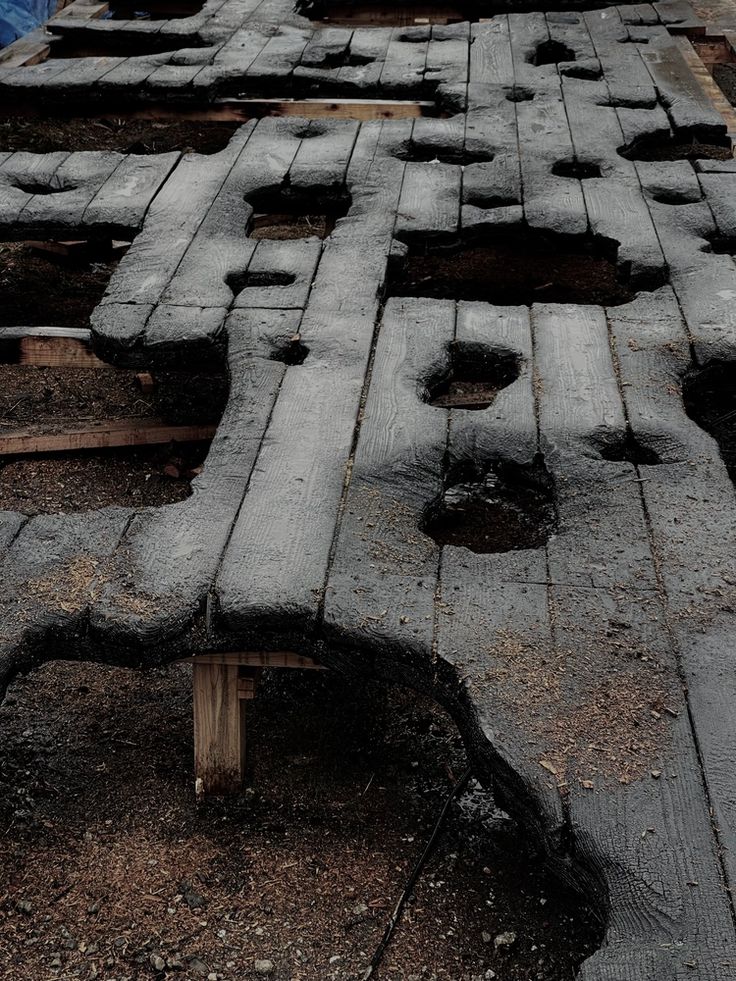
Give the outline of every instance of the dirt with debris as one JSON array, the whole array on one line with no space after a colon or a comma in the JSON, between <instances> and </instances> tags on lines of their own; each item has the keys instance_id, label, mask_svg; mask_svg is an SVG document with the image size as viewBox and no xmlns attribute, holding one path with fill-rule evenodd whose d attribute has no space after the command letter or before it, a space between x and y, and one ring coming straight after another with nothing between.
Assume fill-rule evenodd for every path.
<instances>
[{"instance_id":1,"label":"dirt with debris","mask_svg":"<svg viewBox=\"0 0 736 981\"><path fill-rule=\"evenodd\" d=\"M0 365L0 425L6 434L15 429L32 429L34 433L53 433L64 429L70 421L96 420L130 418L159 419L169 424L205 424L218 422L225 407L228 387L224 373L198 373L179 371L153 372L154 391L145 394L141 388L136 371L111 367L87 368L51 368L28 365Z\"/></svg>"},{"instance_id":2,"label":"dirt with debris","mask_svg":"<svg viewBox=\"0 0 736 981\"><path fill-rule=\"evenodd\" d=\"M203 464L208 444L168 445L134 449L118 449L97 453L57 454L49 456L13 459L0 463L0 510L10 510L30 514L91 511L110 506L141 507L158 507L182 501L191 494L191 479Z\"/></svg>"},{"instance_id":3,"label":"dirt with debris","mask_svg":"<svg viewBox=\"0 0 736 981\"><path fill-rule=\"evenodd\" d=\"M533 465L521 467L490 468L485 474L477 472L475 467L462 467L448 477L448 484L442 496L427 509L422 527L423 532L441 546L450 545L464 547L481 554L498 553L519 549L541 548L556 528L557 520L555 497L549 476L542 468Z\"/></svg>"},{"instance_id":4,"label":"dirt with debris","mask_svg":"<svg viewBox=\"0 0 736 981\"><path fill-rule=\"evenodd\" d=\"M234 981L258 976L255 963L275 981L355 978L361 975L382 935L386 920L429 834L448 791L466 764L455 726L434 704L412 693L346 685L337 675L282 671L265 675L256 703L249 703L250 777L242 797L195 806L193 791L189 669L179 665L145 674L60 661L14 684L0 712L0 961L15 981L59 979L205 977ZM437 850L427 867L376 978L467 981L496 977L505 981L555 981L572 976L577 965L600 943L600 927L583 904L552 881L511 823L477 787L453 808Z\"/></svg>"},{"instance_id":5,"label":"dirt with debris","mask_svg":"<svg viewBox=\"0 0 736 981\"><path fill-rule=\"evenodd\" d=\"M170 424L217 424L227 399L227 381L223 374L196 374L178 371L156 373L154 391L144 395L133 371L105 367L72 369L0 364L0 434L9 435L18 430L50 434L82 421L128 418L161 419ZM134 507L161 506L183 500L190 494L192 479L202 470L208 447L208 442L107 450L0 458L0 507L29 514L95 510L110 505Z\"/></svg>"},{"instance_id":6,"label":"dirt with debris","mask_svg":"<svg viewBox=\"0 0 736 981\"><path fill-rule=\"evenodd\" d=\"M736 364L728 361L712 361L705 367L686 376L683 387L683 399L687 413L698 425L716 440L721 455L732 481L736 481L736 427L733 422L736 417Z\"/></svg>"},{"instance_id":7,"label":"dirt with debris","mask_svg":"<svg viewBox=\"0 0 736 981\"><path fill-rule=\"evenodd\" d=\"M491 350L482 346L453 343L450 347L451 368L438 378L428 380L424 398L431 404L439 407L481 410L490 406L500 392L518 378L520 370L518 357L513 353Z\"/></svg>"},{"instance_id":8,"label":"dirt with debris","mask_svg":"<svg viewBox=\"0 0 736 981\"><path fill-rule=\"evenodd\" d=\"M187 153L213 154L223 149L241 123L234 122L208 122L181 120L157 120L111 115L99 118L48 116L0 116L0 151L28 151L38 153L47 153L72 148L76 151L92 150L96 151L107 150L140 155L179 151Z\"/></svg>"},{"instance_id":9,"label":"dirt with debris","mask_svg":"<svg viewBox=\"0 0 736 981\"><path fill-rule=\"evenodd\" d=\"M318 214L298 216L287 214L266 214L254 216L252 225L248 233L249 237L254 239L285 240L295 240L314 236L323 239L329 236L334 228L335 221L331 216Z\"/></svg>"},{"instance_id":10,"label":"dirt with debris","mask_svg":"<svg viewBox=\"0 0 736 981\"><path fill-rule=\"evenodd\" d=\"M713 78L730 103L736 106L736 65L728 64L714 64L710 67Z\"/></svg>"},{"instance_id":11,"label":"dirt with debris","mask_svg":"<svg viewBox=\"0 0 736 981\"><path fill-rule=\"evenodd\" d=\"M615 263L602 256L583 252L576 253L558 243L554 245L540 237L510 236L502 242L448 248L422 254L410 252L407 258L391 264L388 296L411 296L487 302L499 305L530 305L537 302L615 305L632 300L634 293L630 286L619 281Z\"/></svg>"},{"instance_id":12,"label":"dirt with debris","mask_svg":"<svg viewBox=\"0 0 736 981\"><path fill-rule=\"evenodd\" d=\"M93 311L102 298L120 257L108 257L101 253L98 262L86 258L64 260L37 252L32 246L22 242L0 242L0 292L2 296L0 307L0 327L58 326L63 327L86 328Z\"/></svg>"},{"instance_id":13,"label":"dirt with debris","mask_svg":"<svg viewBox=\"0 0 736 981\"><path fill-rule=\"evenodd\" d=\"M733 158L733 150L728 146L702 143L695 139L686 142L682 142L671 139L665 139L658 137L645 137L618 151L620 155L629 160L654 161L669 161L706 159L727 160Z\"/></svg>"}]
</instances>

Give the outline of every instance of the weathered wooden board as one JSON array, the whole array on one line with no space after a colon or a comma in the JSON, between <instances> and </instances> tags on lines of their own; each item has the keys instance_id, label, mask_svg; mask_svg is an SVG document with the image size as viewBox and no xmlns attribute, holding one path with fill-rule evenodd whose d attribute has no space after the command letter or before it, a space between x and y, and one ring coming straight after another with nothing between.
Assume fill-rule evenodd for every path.
<instances>
[{"instance_id":1,"label":"weathered wooden board","mask_svg":"<svg viewBox=\"0 0 736 981\"><path fill-rule=\"evenodd\" d=\"M733 488L712 442L683 413L678 386L693 360L736 360L736 268L727 247L732 234L730 160L664 159L683 134L720 139L724 130L661 23L684 14L679 4L502 16L473 26L315 29L277 0L196 20L205 48L193 47L192 27L177 27L182 49L159 55L13 69L0 77L2 94L94 96L101 111L116 91L141 100L134 110L155 120L164 102L184 120L267 118L242 128L221 154L124 158L92 180L93 157L8 155L0 172L17 165L37 179L86 179L71 195L31 195L6 183L0 214L13 239L63 213L89 227L141 228L93 316L96 350L124 364L228 357L230 402L190 499L168 508L53 518L2 516L0 542L6 621L0 636L0 683L50 653L27 653L30 632L53 630L78 653L149 664L205 652L200 672L225 659L199 718L234 720L242 692L233 671L290 657L413 685L438 697L456 717L479 773L539 841L559 873L587 891L607 919L606 944L580 968L583 981L731 981L735 939L728 890L736 842L733 717ZM420 242L524 235L549 243L551 279L561 233L581 252L602 241L642 294L615 309L583 304L495 306L465 299L462 283L439 298L391 298L389 271L408 236ZM459 473L541 472L543 456L558 518L545 541L484 554L436 542L423 532L428 512ZM463 345L479 355L514 357L518 373L483 410L429 405L426 385L449 371ZM316 206L331 195L349 208L327 239L257 240L249 235L253 208ZM646 464L631 457L632 438L663 461ZM297 342L304 362L286 363Z\"/></svg>"}]
</instances>

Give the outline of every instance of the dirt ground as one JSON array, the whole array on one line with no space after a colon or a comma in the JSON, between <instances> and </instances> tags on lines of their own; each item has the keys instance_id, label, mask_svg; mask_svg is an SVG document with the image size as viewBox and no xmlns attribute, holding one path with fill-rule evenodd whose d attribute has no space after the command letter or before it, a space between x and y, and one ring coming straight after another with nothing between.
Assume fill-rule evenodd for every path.
<instances>
[{"instance_id":1,"label":"dirt ground","mask_svg":"<svg viewBox=\"0 0 736 981\"><path fill-rule=\"evenodd\" d=\"M227 399L227 380L223 374L172 371L155 373L155 391L145 395L136 380L136 371L111 368L46 368L24 365L0 365L0 435L11 435L15 431L53 434L81 421L127 418L160 419L170 424L218 424ZM110 505L142 507L167 505L184 499L190 494L190 482L204 462L209 444L197 443L57 454L0 458L0 509L17 510L27 514L93 510Z\"/></svg>"},{"instance_id":2,"label":"dirt ground","mask_svg":"<svg viewBox=\"0 0 736 981\"><path fill-rule=\"evenodd\" d=\"M31 246L22 242L0 242L0 290L2 297L0 308L0 327L58 326L80 328L88 328L90 315L102 298L119 259L101 257L99 261L64 261L37 253Z\"/></svg>"},{"instance_id":3,"label":"dirt ground","mask_svg":"<svg viewBox=\"0 0 736 981\"><path fill-rule=\"evenodd\" d=\"M601 256L571 252L557 244L552 246L539 238L514 239L509 237L507 241L475 245L471 244L450 250L408 255L406 259L394 264L388 287L390 296L415 296L482 301L502 305L530 304L538 302L616 305L632 299L635 291L618 281L616 264Z\"/></svg>"},{"instance_id":4,"label":"dirt ground","mask_svg":"<svg viewBox=\"0 0 736 981\"><path fill-rule=\"evenodd\" d=\"M11 510L29 514L90 511L109 506L136 507L159 507L185 500L191 493L191 474L202 466L208 444L167 445L137 449L118 449L96 453L59 454L6 460L0 463L0 510Z\"/></svg>"},{"instance_id":5,"label":"dirt ground","mask_svg":"<svg viewBox=\"0 0 736 981\"><path fill-rule=\"evenodd\" d=\"M736 66L729 64L714 64L711 69L713 77L716 82L728 100L732 105L736 105Z\"/></svg>"},{"instance_id":6,"label":"dirt ground","mask_svg":"<svg viewBox=\"0 0 736 981\"><path fill-rule=\"evenodd\" d=\"M72 148L76 151L89 150L110 150L123 153L140 154L162 153L174 150L211 154L223 149L240 124L227 122L216 123L128 118L111 114L107 117L94 118L70 117L0 116L0 151L25 151L45 153Z\"/></svg>"},{"instance_id":7,"label":"dirt ground","mask_svg":"<svg viewBox=\"0 0 736 981\"><path fill-rule=\"evenodd\" d=\"M359 979L380 939L387 918L465 760L454 725L435 705L408 692L349 687L336 675L283 671L266 676L256 701L248 706L251 771L243 796L196 806L193 795L189 671L180 664L146 674L60 661L14 684L0 712L0 965L12 980L205 978L231 981L266 976L276 980ZM599 927L580 901L550 880L522 837L475 784L452 810L443 836L422 877L377 977L386 981L464 981L497 978L501 981L564 981L599 941Z\"/></svg>"}]
</instances>

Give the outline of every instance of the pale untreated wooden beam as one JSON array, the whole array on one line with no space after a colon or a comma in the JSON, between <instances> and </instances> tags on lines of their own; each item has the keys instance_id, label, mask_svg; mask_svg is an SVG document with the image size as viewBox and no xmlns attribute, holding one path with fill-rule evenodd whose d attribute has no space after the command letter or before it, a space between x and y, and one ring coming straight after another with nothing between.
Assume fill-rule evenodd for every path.
<instances>
[{"instance_id":1,"label":"pale untreated wooden beam","mask_svg":"<svg viewBox=\"0 0 736 981\"><path fill-rule=\"evenodd\" d=\"M240 698L238 665L220 664L194 660L193 676L195 787L197 796L204 794L225 794L235 792L241 788L245 770L245 701Z\"/></svg>"},{"instance_id":2,"label":"pale untreated wooden beam","mask_svg":"<svg viewBox=\"0 0 736 981\"><path fill-rule=\"evenodd\" d=\"M87 342L83 340L69 337L54 337L29 335L18 339L17 356L17 364L45 367L95 368L110 367L92 353Z\"/></svg>"},{"instance_id":3,"label":"pale untreated wooden beam","mask_svg":"<svg viewBox=\"0 0 736 981\"><path fill-rule=\"evenodd\" d=\"M51 47L38 30L11 43L0 54L0 65L3 69L35 65L47 59Z\"/></svg>"},{"instance_id":4,"label":"pale untreated wooden beam","mask_svg":"<svg viewBox=\"0 0 736 981\"><path fill-rule=\"evenodd\" d=\"M85 0L72 0L72 2L67 4L53 16L53 20L69 18L80 19L98 19L108 12L109 8L109 3L105 2L101 3L90 3Z\"/></svg>"},{"instance_id":5,"label":"pale untreated wooden beam","mask_svg":"<svg viewBox=\"0 0 736 981\"><path fill-rule=\"evenodd\" d=\"M736 111L730 104L701 59L690 40L685 35L679 35L673 39L680 50L699 86L726 124L728 136L736 142Z\"/></svg>"},{"instance_id":6,"label":"pale untreated wooden beam","mask_svg":"<svg viewBox=\"0 0 736 981\"><path fill-rule=\"evenodd\" d=\"M255 697L257 684L263 668L295 668L321 670L326 669L312 659L290 651L241 651L199 654L183 660L193 665L193 696L195 759L195 789L197 795L235 793L241 788L245 765L245 703Z\"/></svg>"},{"instance_id":7,"label":"pale untreated wooden beam","mask_svg":"<svg viewBox=\"0 0 736 981\"><path fill-rule=\"evenodd\" d=\"M290 651L243 651L239 652L209 653L198 654L187 660L193 663L220 663L245 667L274 668L293 668L319 670L325 670L324 666L310 658Z\"/></svg>"},{"instance_id":8,"label":"pale untreated wooden beam","mask_svg":"<svg viewBox=\"0 0 736 981\"><path fill-rule=\"evenodd\" d=\"M436 109L434 102L402 100L305 99L301 100L284 99L229 99L215 101L208 106L196 107L177 106L175 109L164 105L157 105L121 114L126 118L175 119L205 122L243 122L267 116L296 116L309 119L324 118L342 118L366 121L370 120L414 118L435 113Z\"/></svg>"},{"instance_id":9,"label":"pale untreated wooden beam","mask_svg":"<svg viewBox=\"0 0 736 981\"><path fill-rule=\"evenodd\" d=\"M131 446L163 444L171 442L194 442L212 440L216 431L216 425L171 425L156 419L125 418L114 420L91 421L84 423L70 423L69 428L57 433L41 434L28 430L0 433L0 455L25 455Z\"/></svg>"}]
</instances>

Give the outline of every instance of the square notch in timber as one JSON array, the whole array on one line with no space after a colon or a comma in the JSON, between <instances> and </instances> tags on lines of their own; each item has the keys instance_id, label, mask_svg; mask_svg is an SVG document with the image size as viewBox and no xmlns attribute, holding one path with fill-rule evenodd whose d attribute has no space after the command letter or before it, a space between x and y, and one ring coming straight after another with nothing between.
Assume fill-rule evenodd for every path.
<instances>
[{"instance_id":1,"label":"square notch in timber","mask_svg":"<svg viewBox=\"0 0 736 981\"><path fill-rule=\"evenodd\" d=\"M100 361L89 347L89 331L41 328L1 332L0 342L0 508L29 514L86 511L109 506L156 507L179 502L191 494L191 481L202 472L206 455L227 399L227 379L222 371L153 370L147 371L118 368Z\"/></svg>"},{"instance_id":2,"label":"square notch in timber","mask_svg":"<svg viewBox=\"0 0 736 981\"><path fill-rule=\"evenodd\" d=\"M332 233L338 220L347 214L353 199L345 189L325 188L314 188L306 192L298 192L286 186L279 189L255 193L246 199L254 211L247 230L248 237L255 239L289 240L313 237L324 239Z\"/></svg>"},{"instance_id":3,"label":"square notch in timber","mask_svg":"<svg viewBox=\"0 0 736 981\"><path fill-rule=\"evenodd\" d=\"M50 40L47 59L85 58L92 57L133 57L164 53L206 46L203 41L196 35L169 36L160 32L126 31L123 27L119 30L102 30L91 28L81 28L67 29L51 23L49 28L54 37Z\"/></svg>"},{"instance_id":4,"label":"square notch in timber","mask_svg":"<svg viewBox=\"0 0 736 981\"><path fill-rule=\"evenodd\" d=\"M297 0L296 9L313 21L314 26L385 27L397 28L434 25L446 25L478 20L484 17L482 4L470 1L448 2L398 3L393 5L375 0L363 0L359 3L348 0ZM414 40L410 37L403 40Z\"/></svg>"},{"instance_id":5,"label":"square notch in timber","mask_svg":"<svg viewBox=\"0 0 736 981\"><path fill-rule=\"evenodd\" d=\"M684 378L682 387L684 406L689 417L702 429L715 439L721 456L732 482L736 485L736 362L720 360L711 362L701 368L690 371Z\"/></svg>"},{"instance_id":6,"label":"square notch in timber","mask_svg":"<svg viewBox=\"0 0 736 981\"><path fill-rule=\"evenodd\" d=\"M103 19L124 20L148 20L155 21L185 18L199 13L204 5L204 0L144 0L140 4L134 0L111 0L107 14L103 15Z\"/></svg>"},{"instance_id":7,"label":"square notch in timber","mask_svg":"<svg viewBox=\"0 0 736 981\"><path fill-rule=\"evenodd\" d=\"M629 302L639 290L654 290L665 283L665 270L632 283L628 269L617 262L618 244L611 240L590 236L559 236L519 226L499 233L464 238L455 236L430 242L426 237L406 236L402 255L398 249L390 258L386 291L388 296L406 296L486 302L499 305L531 305L535 303L566 303L614 306Z\"/></svg>"},{"instance_id":8,"label":"square notch in timber","mask_svg":"<svg viewBox=\"0 0 736 981\"><path fill-rule=\"evenodd\" d=\"M500 392L517 380L520 374L522 361L518 352L493 348L488 345L453 341L447 347L447 365L426 380L423 392L423 400L432 406L472 410L482 410L490 407Z\"/></svg>"}]
</instances>

